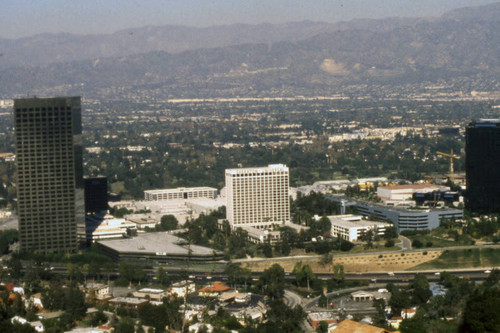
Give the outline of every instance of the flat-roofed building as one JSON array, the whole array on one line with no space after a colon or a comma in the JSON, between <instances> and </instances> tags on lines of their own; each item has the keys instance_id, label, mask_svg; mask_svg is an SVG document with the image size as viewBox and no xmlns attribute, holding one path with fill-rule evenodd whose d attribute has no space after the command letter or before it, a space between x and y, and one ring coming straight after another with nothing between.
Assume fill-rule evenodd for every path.
<instances>
[{"instance_id":1,"label":"flat-roofed building","mask_svg":"<svg viewBox=\"0 0 500 333\"><path fill-rule=\"evenodd\" d=\"M86 221L84 230L79 224L78 235L81 241L85 241L89 244L98 240L124 238L127 234L127 229L136 230L136 224L127 221L123 218L117 218L109 214L104 214L99 214L86 216Z\"/></svg>"},{"instance_id":2,"label":"flat-roofed building","mask_svg":"<svg viewBox=\"0 0 500 333\"><path fill-rule=\"evenodd\" d=\"M99 300L104 300L108 299L112 297L109 286L105 284L97 283L88 283L84 286L87 296L87 297L92 293L94 294L96 299Z\"/></svg>"},{"instance_id":3,"label":"flat-roofed building","mask_svg":"<svg viewBox=\"0 0 500 333\"><path fill-rule=\"evenodd\" d=\"M107 211L108 207L108 188L107 177L102 176L98 177L90 177L84 178L85 190L85 210L86 214L95 214L103 211Z\"/></svg>"},{"instance_id":4,"label":"flat-roofed building","mask_svg":"<svg viewBox=\"0 0 500 333\"><path fill-rule=\"evenodd\" d=\"M196 290L196 286L194 282L190 280L185 280L187 281L182 281L172 284L170 288L169 289L169 294L176 297L183 298L186 294L194 293Z\"/></svg>"},{"instance_id":5,"label":"flat-roofed building","mask_svg":"<svg viewBox=\"0 0 500 333\"><path fill-rule=\"evenodd\" d=\"M146 201L160 201L181 199L204 198L208 198L215 199L217 196L217 189L209 187L190 187L192 188L178 187L180 188L168 189L150 190L144 191L144 196Z\"/></svg>"},{"instance_id":6,"label":"flat-roofed building","mask_svg":"<svg viewBox=\"0 0 500 333\"><path fill-rule=\"evenodd\" d=\"M481 120L472 122L466 127L465 162L467 190L466 195L465 206L469 211L481 214L495 214L500 213L500 119L479 119Z\"/></svg>"},{"instance_id":7,"label":"flat-roofed building","mask_svg":"<svg viewBox=\"0 0 500 333\"><path fill-rule=\"evenodd\" d=\"M371 230L376 234L374 235L383 236L387 227L392 227L392 224L388 223L365 220L361 216L349 215L339 215L337 216L328 216L332 226L331 229L331 236L351 241L357 241L359 238L361 236L369 230Z\"/></svg>"},{"instance_id":8,"label":"flat-roofed building","mask_svg":"<svg viewBox=\"0 0 500 333\"><path fill-rule=\"evenodd\" d=\"M154 229L156 225L160 223L159 219L151 214L147 213L143 214L128 214L123 217L130 223L134 224L137 229L139 230L143 230L147 228L149 228Z\"/></svg>"},{"instance_id":9,"label":"flat-roofed building","mask_svg":"<svg viewBox=\"0 0 500 333\"><path fill-rule=\"evenodd\" d=\"M133 292L133 296L137 298L148 298L151 300L161 301L165 296L166 298L168 294L164 289L144 288L140 289L140 290Z\"/></svg>"},{"instance_id":10,"label":"flat-roofed building","mask_svg":"<svg viewBox=\"0 0 500 333\"><path fill-rule=\"evenodd\" d=\"M307 320L312 327L316 329L322 321L323 321L329 324L336 323L340 322L339 321L339 317L336 313L332 312L312 312L307 315Z\"/></svg>"},{"instance_id":11,"label":"flat-roofed building","mask_svg":"<svg viewBox=\"0 0 500 333\"><path fill-rule=\"evenodd\" d=\"M280 240L281 232L278 227L274 230L270 229L258 229L254 227L250 226L241 226L241 228L247 232L247 238L250 242L255 243L269 243L274 244ZM280 223L279 227L287 227L295 230L299 234L301 231L310 229L309 227L295 224L290 222L287 223L281 224ZM219 228L221 228L221 224L219 222Z\"/></svg>"},{"instance_id":12,"label":"flat-roofed building","mask_svg":"<svg viewBox=\"0 0 500 333\"><path fill-rule=\"evenodd\" d=\"M14 116L17 176L17 204L19 220L20 251L34 251L45 253L75 251L77 247L77 224L84 224L84 191L82 165L82 149L81 104L80 97L61 97L57 98L24 98L14 100Z\"/></svg>"},{"instance_id":13,"label":"flat-roofed building","mask_svg":"<svg viewBox=\"0 0 500 333\"><path fill-rule=\"evenodd\" d=\"M143 265L158 264L166 264L184 262L189 258L192 263L216 261L223 259L223 253L207 247L196 245L188 245L188 241L170 234L167 232L154 232L152 233L143 233L131 238L108 240L101 240L96 242L97 248L102 252L108 255L115 261L123 261L132 262Z\"/></svg>"},{"instance_id":14,"label":"flat-roofed building","mask_svg":"<svg viewBox=\"0 0 500 333\"><path fill-rule=\"evenodd\" d=\"M116 297L114 298L113 298L108 301L110 305L117 306L122 306L126 307L130 309L139 310L146 304L150 301L144 298L126 297Z\"/></svg>"},{"instance_id":15,"label":"flat-roofed building","mask_svg":"<svg viewBox=\"0 0 500 333\"><path fill-rule=\"evenodd\" d=\"M388 220L392 222L399 232L406 230L431 230L439 227L441 219L459 219L463 218L463 210L450 208L431 208L423 210L421 209L409 209L398 207L389 207L375 203L365 202L356 202L356 208L359 214L365 216L369 216L373 215L382 220Z\"/></svg>"},{"instance_id":16,"label":"flat-roofed building","mask_svg":"<svg viewBox=\"0 0 500 333\"><path fill-rule=\"evenodd\" d=\"M410 185L404 185L382 186L377 187L377 196L386 204L395 204L404 201L412 199L413 194L417 192L424 193L436 191L448 191L451 189L449 187L432 184L414 184Z\"/></svg>"},{"instance_id":17,"label":"flat-roofed building","mask_svg":"<svg viewBox=\"0 0 500 333\"><path fill-rule=\"evenodd\" d=\"M274 225L279 225L290 221L289 182L289 170L287 166L282 164L273 164L266 167L243 168L237 169L227 169L225 172L226 196L227 201L226 208L226 213L227 219L233 228L244 226L250 226L255 228L266 229L270 228Z\"/></svg>"},{"instance_id":18,"label":"flat-roofed building","mask_svg":"<svg viewBox=\"0 0 500 333\"><path fill-rule=\"evenodd\" d=\"M12 212L7 210L1 210L0 208L0 218L4 218L9 217L12 215ZM1 201L1 197L0 199Z\"/></svg>"}]
</instances>

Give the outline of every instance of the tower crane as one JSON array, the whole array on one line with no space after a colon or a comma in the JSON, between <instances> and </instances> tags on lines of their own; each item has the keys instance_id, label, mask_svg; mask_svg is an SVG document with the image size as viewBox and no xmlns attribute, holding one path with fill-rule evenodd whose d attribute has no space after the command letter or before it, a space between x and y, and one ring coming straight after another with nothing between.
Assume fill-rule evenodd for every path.
<instances>
[{"instance_id":1,"label":"tower crane","mask_svg":"<svg viewBox=\"0 0 500 333\"><path fill-rule=\"evenodd\" d=\"M437 154L442 156L449 157L450 161L450 181L453 182L454 182L454 159L460 159L460 156L455 154L454 153L452 148L450 153L437 152Z\"/></svg>"}]
</instances>

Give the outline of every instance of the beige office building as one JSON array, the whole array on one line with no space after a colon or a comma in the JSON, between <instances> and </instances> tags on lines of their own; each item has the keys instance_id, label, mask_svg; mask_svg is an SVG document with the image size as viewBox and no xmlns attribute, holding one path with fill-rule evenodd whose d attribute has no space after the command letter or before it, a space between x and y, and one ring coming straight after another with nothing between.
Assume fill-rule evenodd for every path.
<instances>
[{"instance_id":1,"label":"beige office building","mask_svg":"<svg viewBox=\"0 0 500 333\"><path fill-rule=\"evenodd\" d=\"M42 253L73 251L77 249L77 223L84 223L81 130L81 106L80 97L62 97L60 98L37 98L15 99L14 104L15 138L16 142L16 158L18 173L17 191L20 241L20 250L35 251Z\"/></svg>"},{"instance_id":2,"label":"beige office building","mask_svg":"<svg viewBox=\"0 0 500 333\"><path fill-rule=\"evenodd\" d=\"M227 200L226 210L227 218L233 228L244 226L266 229L276 224L282 224L290 221L289 176L289 171L288 167L282 164L275 164L264 167L247 168L233 169L227 169L225 172L226 194Z\"/></svg>"}]
</instances>

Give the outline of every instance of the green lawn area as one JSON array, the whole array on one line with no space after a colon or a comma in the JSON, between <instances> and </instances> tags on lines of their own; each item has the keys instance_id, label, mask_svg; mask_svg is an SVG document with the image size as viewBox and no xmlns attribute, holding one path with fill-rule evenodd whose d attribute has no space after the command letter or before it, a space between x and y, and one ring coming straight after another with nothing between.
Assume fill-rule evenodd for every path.
<instances>
[{"instance_id":1,"label":"green lawn area","mask_svg":"<svg viewBox=\"0 0 500 333\"><path fill-rule=\"evenodd\" d=\"M433 269L469 268L499 266L500 264L500 249L485 248L483 249L471 249L449 250L444 251L440 257L432 261L414 267L410 270Z\"/></svg>"},{"instance_id":2,"label":"green lawn area","mask_svg":"<svg viewBox=\"0 0 500 333\"><path fill-rule=\"evenodd\" d=\"M430 248L443 247L458 246L471 245L473 244L471 236L465 235L458 235L458 240L454 240L456 236L450 237L448 233L453 232L458 234L458 230L452 231L440 227L433 230L426 234L407 235L406 237L410 239L413 243L414 240L418 240L424 245L420 248ZM432 243L432 245L428 247L428 243Z\"/></svg>"},{"instance_id":3,"label":"green lawn area","mask_svg":"<svg viewBox=\"0 0 500 333\"><path fill-rule=\"evenodd\" d=\"M124 182L122 181L117 182L111 183L110 188L111 186L111 191L118 194L125 191Z\"/></svg>"},{"instance_id":4,"label":"green lawn area","mask_svg":"<svg viewBox=\"0 0 500 333\"><path fill-rule=\"evenodd\" d=\"M406 237L412 240L412 243L416 238L417 239L425 245L422 247L428 248L427 244L430 242L433 245L429 247L447 247L452 246L471 245L469 244L465 244L461 242L460 241L456 242L452 240L434 236L432 235L418 235L414 236L408 236Z\"/></svg>"},{"instance_id":5,"label":"green lawn area","mask_svg":"<svg viewBox=\"0 0 500 333\"><path fill-rule=\"evenodd\" d=\"M333 251L334 253L341 254L346 254L365 253L380 252L393 251L397 251L401 250L401 247L397 246L390 247L386 247L383 245L373 245L376 247L367 249L366 250L364 245L355 245L351 250L347 252L339 251Z\"/></svg>"}]
</instances>

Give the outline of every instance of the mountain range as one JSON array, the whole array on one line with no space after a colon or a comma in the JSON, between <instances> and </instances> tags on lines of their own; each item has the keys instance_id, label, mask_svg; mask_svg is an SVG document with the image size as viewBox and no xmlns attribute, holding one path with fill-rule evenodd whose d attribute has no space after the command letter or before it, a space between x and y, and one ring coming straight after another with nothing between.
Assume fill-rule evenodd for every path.
<instances>
[{"instance_id":1,"label":"mountain range","mask_svg":"<svg viewBox=\"0 0 500 333\"><path fill-rule=\"evenodd\" d=\"M500 2L491 5L454 10L438 18L391 18L378 20L362 19L338 23L330 23L306 21L275 25L269 24L249 25L241 24L203 28L176 26L148 27L129 29L106 35L45 34L14 40L0 40L0 96L8 98L22 94L54 95L73 94L109 98L135 95L163 98L288 95L307 95L356 92L361 86L412 91L430 84L440 84L456 90L500 90L499 76L500 72Z\"/></svg>"}]
</instances>

